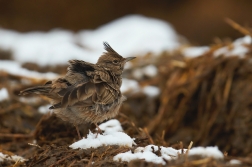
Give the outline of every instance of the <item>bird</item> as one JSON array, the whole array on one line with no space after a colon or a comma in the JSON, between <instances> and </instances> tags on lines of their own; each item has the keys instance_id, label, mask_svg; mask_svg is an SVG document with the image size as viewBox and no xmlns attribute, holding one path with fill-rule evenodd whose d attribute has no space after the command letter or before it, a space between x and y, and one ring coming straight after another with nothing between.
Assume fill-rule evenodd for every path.
<instances>
[{"instance_id":1,"label":"bird","mask_svg":"<svg viewBox=\"0 0 252 167\"><path fill-rule=\"evenodd\" d=\"M107 42L103 42L104 48L106 50L99 58L96 64L94 64L80 60L69 60L69 65L65 75L54 80L47 81L44 85L28 88L20 92L20 95L36 94L48 97L51 104L50 108L56 115L58 117L65 121L69 122L75 126L79 139L81 138L78 125L88 122L89 123L93 123L101 134L101 130L97 124L114 117L119 113L119 108L126 99L126 97L122 95L120 88L122 84L122 75L125 63L137 57L130 57L124 58L113 49Z\"/></svg>"}]
</instances>

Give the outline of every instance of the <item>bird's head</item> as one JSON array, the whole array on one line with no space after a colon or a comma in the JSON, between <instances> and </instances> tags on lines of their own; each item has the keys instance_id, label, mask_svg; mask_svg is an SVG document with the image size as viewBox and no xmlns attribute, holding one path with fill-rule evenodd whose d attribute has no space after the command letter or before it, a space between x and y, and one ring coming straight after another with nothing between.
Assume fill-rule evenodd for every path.
<instances>
[{"instance_id":1,"label":"bird's head","mask_svg":"<svg viewBox=\"0 0 252 167\"><path fill-rule=\"evenodd\" d=\"M136 57L131 57L125 58L120 55L115 51L113 49L107 42L103 42L104 47L106 51L98 60L96 64L101 66L105 68L107 70L111 71L116 74L119 75L121 74L124 68L125 63L135 58Z\"/></svg>"}]
</instances>

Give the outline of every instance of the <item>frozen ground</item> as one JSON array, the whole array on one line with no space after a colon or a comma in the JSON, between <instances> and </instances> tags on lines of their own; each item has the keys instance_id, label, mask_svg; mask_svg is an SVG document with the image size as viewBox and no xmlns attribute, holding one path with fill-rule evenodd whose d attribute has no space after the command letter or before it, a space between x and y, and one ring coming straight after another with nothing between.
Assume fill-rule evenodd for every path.
<instances>
[{"instance_id":1,"label":"frozen ground","mask_svg":"<svg viewBox=\"0 0 252 167\"><path fill-rule=\"evenodd\" d=\"M4 154L0 152L0 162L5 160L10 161L14 161L15 162L20 161L21 162L26 160L22 157L15 155L9 156L11 155Z\"/></svg>"},{"instance_id":2,"label":"frozen ground","mask_svg":"<svg viewBox=\"0 0 252 167\"><path fill-rule=\"evenodd\" d=\"M247 45L251 45L252 43L252 38L248 35L241 38L239 38L232 43L228 46L225 46L218 49L214 51L213 55L217 57L222 55L225 56L238 56L242 57L250 50L245 46ZM201 47L188 47L183 49L182 53L187 57L196 57L208 52L211 49L207 46L203 46Z\"/></svg>"},{"instance_id":3,"label":"frozen ground","mask_svg":"<svg viewBox=\"0 0 252 167\"><path fill-rule=\"evenodd\" d=\"M105 132L102 134L97 134L90 132L89 133L86 138L84 138L70 145L71 148L76 149L80 148L83 149L92 148L90 147L96 148L101 146L116 145L130 147L137 144L134 143L134 138L132 138L123 132L123 130L119 121L115 119L112 119L98 126ZM135 147L134 152L130 151L124 153L120 153L113 157L113 161L126 161L128 162L136 159L140 159L144 160L148 162L152 162L157 164L161 164L165 165L166 164L165 160L169 161L177 158L179 154L185 154L188 149L181 150L177 150L171 147L166 147L153 145L149 145L145 147ZM216 147L194 147L188 152L188 156L199 155L203 157L211 157L215 159L223 159L224 157L223 153ZM160 151L160 155L156 154Z\"/></svg>"},{"instance_id":4,"label":"frozen ground","mask_svg":"<svg viewBox=\"0 0 252 167\"><path fill-rule=\"evenodd\" d=\"M246 36L242 38L240 38L238 39L233 42L232 45L223 47L219 49L214 52L214 56L218 56L222 55L229 56L237 55L242 57L250 50L245 46L247 45L251 45L252 41L252 38L250 36Z\"/></svg>"},{"instance_id":5,"label":"frozen ground","mask_svg":"<svg viewBox=\"0 0 252 167\"><path fill-rule=\"evenodd\" d=\"M47 80L55 79L57 76L57 74L51 72L45 73L41 73L29 70L25 68L21 67L21 66L18 62L6 60L0 60L0 70L8 72L10 74L25 77L35 78L40 79L49 79Z\"/></svg>"},{"instance_id":6,"label":"frozen ground","mask_svg":"<svg viewBox=\"0 0 252 167\"><path fill-rule=\"evenodd\" d=\"M134 139L133 139L129 136L126 134L121 131L123 131L120 122L117 120L113 119L104 123L99 126L102 131L103 129L104 133L102 134L98 134L90 132L89 133L87 136L87 138L83 138L83 139L72 144L72 145L69 146L74 149L80 148L84 149L92 147L95 148L105 145L115 145L132 147L132 146L134 143Z\"/></svg>"},{"instance_id":7,"label":"frozen ground","mask_svg":"<svg viewBox=\"0 0 252 167\"><path fill-rule=\"evenodd\" d=\"M9 96L8 92L6 88L0 88L0 102L5 100L9 98Z\"/></svg>"}]
</instances>

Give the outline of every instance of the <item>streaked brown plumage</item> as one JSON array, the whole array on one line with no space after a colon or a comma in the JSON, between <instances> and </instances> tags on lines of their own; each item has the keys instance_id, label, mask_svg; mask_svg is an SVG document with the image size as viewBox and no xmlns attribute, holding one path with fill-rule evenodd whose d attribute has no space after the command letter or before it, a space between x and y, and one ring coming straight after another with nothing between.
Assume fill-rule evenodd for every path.
<instances>
[{"instance_id":1,"label":"streaked brown plumage","mask_svg":"<svg viewBox=\"0 0 252 167\"><path fill-rule=\"evenodd\" d=\"M24 90L19 94L24 95L32 93L43 95L51 99L52 106L50 107L58 117L75 125L79 136L80 137L77 125L87 122L94 123L97 127L97 123L116 116L122 103L126 98L121 93L120 89L122 82L122 74L124 66L126 62L135 58L135 57L124 58L111 48L108 43L103 42L106 52L102 55L101 55L96 64L94 64L79 60L70 60L68 70L66 75L53 81L48 81L45 85L29 88Z\"/></svg>"}]
</instances>

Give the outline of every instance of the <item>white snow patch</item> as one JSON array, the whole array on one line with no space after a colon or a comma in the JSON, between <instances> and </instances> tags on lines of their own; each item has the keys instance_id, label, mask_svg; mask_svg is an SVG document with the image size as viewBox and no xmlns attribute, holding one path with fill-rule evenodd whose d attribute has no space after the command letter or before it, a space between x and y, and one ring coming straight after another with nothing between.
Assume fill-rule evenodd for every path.
<instances>
[{"instance_id":1,"label":"white snow patch","mask_svg":"<svg viewBox=\"0 0 252 167\"><path fill-rule=\"evenodd\" d=\"M158 70L157 70L156 66L152 65L148 65L148 66L142 68L138 68L133 71L133 76L138 79L141 79L144 75L149 77L153 77L157 75Z\"/></svg>"},{"instance_id":2,"label":"white snow patch","mask_svg":"<svg viewBox=\"0 0 252 167\"><path fill-rule=\"evenodd\" d=\"M217 146L213 147L209 146L210 147L195 147L190 150L188 155L190 156L191 155L199 155L205 157L211 157L217 159L223 159L224 157L223 153L219 150Z\"/></svg>"},{"instance_id":3,"label":"white snow patch","mask_svg":"<svg viewBox=\"0 0 252 167\"><path fill-rule=\"evenodd\" d=\"M90 147L95 148L105 145L118 145L123 146L132 147L133 144L135 144L133 139L129 136L126 134L122 132L122 128L119 121L114 119L113 119L104 123L99 126L100 128L101 129L105 131L102 135L90 132L89 133L87 136L87 138L84 138L76 142L69 146L70 147L74 149L81 148L81 149L92 148Z\"/></svg>"},{"instance_id":4,"label":"white snow patch","mask_svg":"<svg viewBox=\"0 0 252 167\"><path fill-rule=\"evenodd\" d=\"M0 29L0 34L1 38L0 43L0 48L7 50L11 50L13 54L15 60L22 62L33 62L42 65L66 64L69 59L83 59L84 56L87 61L94 62L97 58L90 55L89 57L89 52L75 44L76 41L74 32L63 30L58 29L47 32L38 32L20 33L13 31L2 29Z\"/></svg>"},{"instance_id":5,"label":"white snow patch","mask_svg":"<svg viewBox=\"0 0 252 167\"><path fill-rule=\"evenodd\" d=\"M103 123L100 125L99 126L100 129L104 131L106 132L104 133L111 133L118 132L122 132L123 130L119 121L115 119L112 119L108 121Z\"/></svg>"},{"instance_id":6,"label":"white snow patch","mask_svg":"<svg viewBox=\"0 0 252 167\"><path fill-rule=\"evenodd\" d=\"M124 79L126 78L122 79L122 84L120 89L122 93L126 92L127 91L139 91L140 87L137 81L129 79Z\"/></svg>"},{"instance_id":7,"label":"white snow patch","mask_svg":"<svg viewBox=\"0 0 252 167\"><path fill-rule=\"evenodd\" d=\"M10 74L20 76L36 78L41 79L55 79L58 75L54 73L50 72L46 73L41 73L33 71L27 70L29 69L22 68L20 64L16 62L7 60L1 60L0 63L0 71L5 71L9 73Z\"/></svg>"},{"instance_id":8,"label":"white snow patch","mask_svg":"<svg viewBox=\"0 0 252 167\"><path fill-rule=\"evenodd\" d=\"M44 114L45 114L51 111L50 110L49 107L52 105L47 104L49 105L40 106L38 109L39 113Z\"/></svg>"},{"instance_id":9,"label":"white snow patch","mask_svg":"<svg viewBox=\"0 0 252 167\"><path fill-rule=\"evenodd\" d=\"M10 50L13 54L14 59L20 63L27 62L32 62L37 63L40 65L45 65L66 64L69 59L78 59L90 62L95 63L100 55L104 52L102 42L106 41L120 54L124 57L135 55L144 54L148 52L159 53L165 50L174 50L180 46L179 37L171 26L167 23L163 21L138 15L129 15L131 16L126 16L106 24L94 30L83 30L77 33L68 30L56 29L46 32L36 32L22 33L10 30L0 29L0 48L4 50Z\"/></svg>"},{"instance_id":10,"label":"white snow patch","mask_svg":"<svg viewBox=\"0 0 252 167\"><path fill-rule=\"evenodd\" d=\"M15 155L11 156L4 154L0 152L0 162L5 160L10 161L14 161L15 162L19 161L22 162L26 160L23 158L23 157Z\"/></svg>"},{"instance_id":11,"label":"white snow patch","mask_svg":"<svg viewBox=\"0 0 252 167\"><path fill-rule=\"evenodd\" d=\"M145 75L151 77L152 77L156 76L158 71L156 67L157 66L151 65L149 65L143 68L143 70Z\"/></svg>"},{"instance_id":12,"label":"white snow patch","mask_svg":"<svg viewBox=\"0 0 252 167\"><path fill-rule=\"evenodd\" d=\"M133 153L130 151L124 153L120 153L115 156L114 156L113 160L116 161L127 161L127 162L138 159L143 159L148 162L152 162L157 164L161 164L165 165L166 164L164 160L164 159L168 161L170 160L177 159L178 155L183 153L182 151L181 149L177 150L171 147L166 147L160 146L160 147L153 145L149 145L145 147L139 147L135 149ZM205 147L207 148L199 147L194 147L189 151L188 156L196 155L200 155L206 157L212 157L216 159L223 159L224 155L219 151L217 147ZM154 152L160 151L161 155L159 156ZM185 152L188 150L186 149L182 150Z\"/></svg>"},{"instance_id":13,"label":"white snow patch","mask_svg":"<svg viewBox=\"0 0 252 167\"><path fill-rule=\"evenodd\" d=\"M229 56L238 56L243 57L249 50L248 48L243 45L250 45L252 42L252 38L250 36L246 36L242 38L240 38L236 40L232 43L232 47L226 46L218 49L214 52L214 56L218 56L222 55Z\"/></svg>"},{"instance_id":14,"label":"white snow patch","mask_svg":"<svg viewBox=\"0 0 252 167\"><path fill-rule=\"evenodd\" d=\"M124 153L120 153L115 156L114 156L113 160L116 161L127 161L127 162L138 159L143 159L148 162L152 162L157 164L161 164L165 165L166 164L164 160L169 160L176 159L178 155L182 153L182 150L178 150L174 149L171 147L160 147L153 145L149 145L145 147L139 147L134 150L134 154L130 151ZM161 156L159 156L153 152L156 152L160 150Z\"/></svg>"},{"instance_id":15,"label":"white snow patch","mask_svg":"<svg viewBox=\"0 0 252 167\"><path fill-rule=\"evenodd\" d=\"M160 92L159 88L158 88L154 86L144 86L146 87L142 87L144 88L142 89L145 94L151 97L155 97L159 95L160 93Z\"/></svg>"},{"instance_id":16,"label":"white snow patch","mask_svg":"<svg viewBox=\"0 0 252 167\"><path fill-rule=\"evenodd\" d=\"M128 91L130 91L134 93L138 92L142 92L146 94L147 96L154 97L158 96L160 93L160 92L159 88L158 88L154 86L146 86L142 88L142 86L141 88L137 81L129 79L123 79L121 88L120 89L122 93L124 93Z\"/></svg>"},{"instance_id":17,"label":"white snow patch","mask_svg":"<svg viewBox=\"0 0 252 167\"><path fill-rule=\"evenodd\" d=\"M182 154L182 152L181 148L180 150L177 150L171 147L165 147L161 146L161 150L162 158L163 158L169 161L170 160L176 159L178 155L178 154ZM183 151L186 152L187 149L184 149Z\"/></svg>"},{"instance_id":18,"label":"white snow patch","mask_svg":"<svg viewBox=\"0 0 252 167\"><path fill-rule=\"evenodd\" d=\"M241 165L242 164L241 161L234 159L233 159L229 161L229 164L232 165Z\"/></svg>"},{"instance_id":19,"label":"white snow patch","mask_svg":"<svg viewBox=\"0 0 252 167\"><path fill-rule=\"evenodd\" d=\"M195 57L200 56L207 52L207 50L208 52L210 48L206 46L203 46L199 47L190 47L183 49L182 53L187 57Z\"/></svg>"},{"instance_id":20,"label":"white snow patch","mask_svg":"<svg viewBox=\"0 0 252 167\"><path fill-rule=\"evenodd\" d=\"M100 45L101 39L109 42L114 48L118 53L126 57L138 54L139 55L149 53L147 52L159 53L165 50L174 50L180 46L180 44L178 36L174 30L171 25L166 22L157 19L145 17L140 15L129 15L111 22L93 31L88 31L84 30L79 33L80 39L80 43L84 46L93 50L99 49L102 50L102 46Z\"/></svg>"},{"instance_id":21,"label":"white snow patch","mask_svg":"<svg viewBox=\"0 0 252 167\"><path fill-rule=\"evenodd\" d=\"M1 88L0 91L0 101L5 101L3 100L9 99L9 97L8 90L5 88Z\"/></svg>"},{"instance_id":22,"label":"white snow patch","mask_svg":"<svg viewBox=\"0 0 252 167\"><path fill-rule=\"evenodd\" d=\"M163 161L162 157L158 157L157 155L150 151L137 152L133 154L131 151L129 151L125 153L121 153L117 155L112 159L115 161L125 161L129 162L133 160L139 159L143 159L148 162L152 162L157 164L161 164L165 165L166 164L164 160Z\"/></svg>"},{"instance_id":23,"label":"white snow patch","mask_svg":"<svg viewBox=\"0 0 252 167\"><path fill-rule=\"evenodd\" d=\"M134 77L134 78L138 79L142 79L143 75L143 70L140 68L136 68L138 69L134 69L132 73L132 74Z\"/></svg>"}]
</instances>

